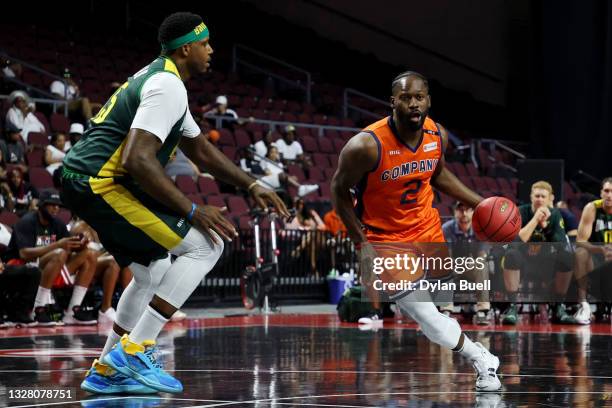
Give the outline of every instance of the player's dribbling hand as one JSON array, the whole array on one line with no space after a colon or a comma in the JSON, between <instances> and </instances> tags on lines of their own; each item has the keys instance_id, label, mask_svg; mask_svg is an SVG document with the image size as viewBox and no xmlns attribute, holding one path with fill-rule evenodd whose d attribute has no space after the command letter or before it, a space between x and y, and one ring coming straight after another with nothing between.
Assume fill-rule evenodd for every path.
<instances>
[{"instance_id":1,"label":"player's dribbling hand","mask_svg":"<svg viewBox=\"0 0 612 408\"><path fill-rule=\"evenodd\" d=\"M231 242L233 237L236 237L238 234L235 228L222 214L227 211L227 207L218 207L206 205L201 205L196 208L191 222L196 228L210 237L215 244L219 244L218 240L211 231L215 231L219 236L226 240Z\"/></svg>"},{"instance_id":2,"label":"player's dribbling hand","mask_svg":"<svg viewBox=\"0 0 612 408\"><path fill-rule=\"evenodd\" d=\"M251 197L255 200L256 205L263 210L267 210L268 205L272 205L276 209L280 216L286 219L291 216L285 205L275 192L257 184L251 188L250 193Z\"/></svg>"},{"instance_id":3,"label":"player's dribbling hand","mask_svg":"<svg viewBox=\"0 0 612 408\"><path fill-rule=\"evenodd\" d=\"M362 283L365 285L371 285L377 278L376 274L374 274L373 269L374 260L378 255L372 244L366 241L361 243L361 245L358 251L359 264Z\"/></svg>"}]
</instances>

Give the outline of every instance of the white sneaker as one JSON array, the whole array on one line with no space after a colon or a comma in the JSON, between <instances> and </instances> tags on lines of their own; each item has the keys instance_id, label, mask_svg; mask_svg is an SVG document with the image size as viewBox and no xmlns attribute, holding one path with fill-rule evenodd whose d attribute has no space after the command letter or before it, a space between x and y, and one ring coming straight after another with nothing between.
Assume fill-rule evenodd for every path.
<instances>
[{"instance_id":1,"label":"white sneaker","mask_svg":"<svg viewBox=\"0 0 612 408\"><path fill-rule=\"evenodd\" d=\"M170 320L174 322L179 321L186 319L187 315L186 313L180 310L177 310L173 315Z\"/></svg>"},{"instance_id":2,"label":"white sneaker","mask_svg":"<svg viewBox=\"0 0 612 408\"><path fill-rule=\"evenodd\" d=\"M303 197L309 194L318 190L320 186L312 184L307 184L309 185L301 185L298 189L298 195L299 197Z\"/></svg>"},{"instance_id":3,"label":"white sneaker","mask_svg":"<svg viewBox=\"0 0 612 408\"><path fill-rule=\"evenodd\" d=\"M106 310L106 312L101 312L103 311L99 310L98 315L98 324L107 325L105 324L110 324L114 323L116 317L116 313L115 309L111 307Z\"/></svg>"},{"instance_id":4,"label":"white sneaker","mask_svg":"<svg viewBox=\"0 0 612 408\"><path fill-rule=\"evenodd\" d=\"M496 372L499 366L499 359L488 351L482 344L478 342L474 344L481 350L480 354L476 359L472 360L472 364L477 373L476 388L477 391L499 391L501 388L501 383Z\"/></svg>"},{"instance_id":5,"label":"white sneaker","mask_svg":"<svg viewBox=\"0 0 612 408\"><path fill-rule=\"evenodd\" d=\"M379 317L377 313L373 313L366 316L360 318L358 321L359 324L363 324L375 326L382 326L383 324L383 320Z\"/></svg>"},{"instance_id":6,"label":"white sneaker","mask_svg":"<svg viewBox=\"0 0 612 408\"><path fill-rule=\"evenodd\" d=\"M590 304L587 302L581 302L576 312L573 316L577 324L589 325L590 324L591 312Z\"/></svg>"}]
</instances>

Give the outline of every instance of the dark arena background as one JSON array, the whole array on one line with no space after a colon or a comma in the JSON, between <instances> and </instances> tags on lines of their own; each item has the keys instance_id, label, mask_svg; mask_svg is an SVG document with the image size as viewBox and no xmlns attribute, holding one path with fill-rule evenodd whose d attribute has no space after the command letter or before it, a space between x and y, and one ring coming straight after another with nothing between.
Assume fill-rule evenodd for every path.
<instances>
[{"instance_id":1,"label":"dark arena background","mask_svg":"<svg viewBox=\"0 0 612 408\"><path fill-rule=\"evenodd\" d=\"M96 1L73 2L7 2L0 14L0 249L0 406L48 407L612 407L612 249L612 179L612 109L612 4L604 0L452 0L366 2L361 0L233 0L192 2ZM62 157L90 126L90 122L126 79L159 56L158 27L165 17L179 10L200 14L208 28L213 52L209 71L186 82L189 110L205 135L229 159L257 178L265 178L270 159L259 156L291 132L302 148L303 155L279 168L287 182L272 186L296 215L291 221L257 212L249 193L214 177L179 153L164 169L179 190L195 204L228 208L225 217L235 225L240 235L225 245L221 258L157 338L160 363L185 386L183 393L97 395L80 389L85 375L104 347L120 296L132 277L130 268L122 268L92 239L87 249L72 247L58 265L51 291L52 304L38 303L51 266L24 255L18 234L30 234L40 255L62 237L18 227L28 214L38 217L62 188ZM461 182L484 198L502 196L532 212L540 205L563 216L564 249L550 249L558 262L567 253L562 271L548 264L509 266L508 245L481 246L485 277L492 287L485 293L454 293L454 304L436 304L442 313L458 321L468 337L499 357L500 392L476 392L473 365L459 354L429 341L417 323L393 302L384 302L375 320L371 303L349 300L361 280L359 252L332 212L332 182L344 144L363 128L391 114L391 81L408 69L427 77L432 105L428 115L447 129L446 166ZM434 190L432 204L451 231L474 245L474 233L458 228L463 216L470 227L472 212L450 195ZM76 236L80 223L63 204L53 216ZM92 271L88 280L68 269L81 252L89 251L82 270ZM75 295L74 279L88 290L73 310ZM579 252L581 240L599 244L590 252ZM588 218L582 211L592 211L602 218ZM547 201L536 205L538 190ZM580 239L587 225L593 234Z\"/></svg>"}]
</instances>

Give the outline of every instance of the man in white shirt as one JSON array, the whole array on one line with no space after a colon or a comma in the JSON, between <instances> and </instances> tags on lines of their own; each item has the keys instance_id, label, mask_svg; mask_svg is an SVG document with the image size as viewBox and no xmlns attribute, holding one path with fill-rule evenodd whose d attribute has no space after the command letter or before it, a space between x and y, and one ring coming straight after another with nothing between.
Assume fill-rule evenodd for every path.
<instances>
[{"instance_id":1,"label":"man in white shirt","mask_svg":"<svg viewBox=\"0 0 612 408\"><path fill-rule=\"evenodd\" d=\"M273 134L271 130L264 135L262 139L257 142L253 145L255 155L254 160L258 161L267 156L269 148L272 146L277 147L276 142L273 141Z\"/></svg>"},{"instance_id":2,"label":"man in white shirt","mask_svg":"<svg viewBox=\"0 0 612 408\"><path fill-rule=\"evenodd\" d=\"M287 164L296 163L301 165L305 168L309 168L310 164L308 157L304 155L303 148L299 141L296 140L295 129L294 125L290 124L284 128L283 138L282 138L275 142L279 149L284 163Z\"/></svg>"},{"instance_id":3,"label":"man in white shirt","mask_svg":"<svg viewBox=\"0 0 612 408\"><path fill-rule=\"evenodd\" d=\"M92 108L101 106L98 104L92 104L88 97L81 97L79 88L75 81L72 79L72 75L67 67L63 73L64 80L56 80L51 83L50 87L50 91L56 98L64 100L68 102L68 109L70 113L78 113L82 115L83 119L87 122L92 118Z\"/></svg>"},{"instance_id":4,"label":"man in white shirt","mask_svg":"<svg viewBox=\"0 0 612 408\"><path fill-rule=\"evenodd\" d=\"M9 101L12 106L7 112L6 117L6 121L7 125L10 124L17 129L21 129L21 135L25 143L28 144L28 133L35 132L45 133L46 131L45 127L33 113L35 106L32 102L29 102L29 97L24 91L14 91L9 96Z\"/></svg>"}]
</instances>

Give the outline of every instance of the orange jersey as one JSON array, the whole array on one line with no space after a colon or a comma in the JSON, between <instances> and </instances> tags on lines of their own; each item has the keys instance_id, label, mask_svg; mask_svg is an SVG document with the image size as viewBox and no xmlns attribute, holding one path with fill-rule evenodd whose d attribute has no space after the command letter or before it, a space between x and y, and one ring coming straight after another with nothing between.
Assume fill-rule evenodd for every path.
<instances>
[{"instance_id":1,"label":"orange jersey","mask_svg":"<svg viewBox=\"0 0 612 408\"><path fill-rule=\"evenodd\" d=\"M378 144L378 162L375 168L365 175L357 187L357 212L365 228L368 240L374 242L388 241L401 242L444 242L438 211L432 207L433 199L433 192L430 181L443 154L443 149L440 131L436 123L428 117L424 121L422 138L414 149L406 145L396 136L397 132L391 116L377 121L363 130L371 134Z\"/></svg>"}]
</instances>

